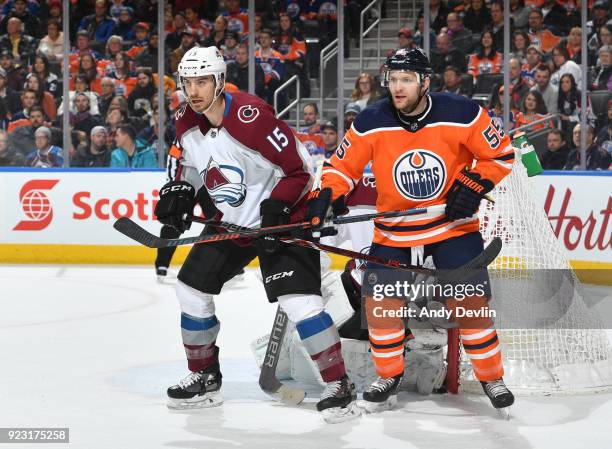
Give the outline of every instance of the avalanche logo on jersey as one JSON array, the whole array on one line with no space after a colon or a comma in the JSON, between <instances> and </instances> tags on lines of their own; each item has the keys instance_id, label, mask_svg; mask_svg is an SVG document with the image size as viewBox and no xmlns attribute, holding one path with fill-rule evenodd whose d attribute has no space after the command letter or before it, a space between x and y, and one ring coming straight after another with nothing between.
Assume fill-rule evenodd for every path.
<instances>
[{"instance_id":1,"label":"avalanche logo on jersey","mask_svg":"<svg viewBox=\"0 0 612 449\"><path fill-rule=\"evenodd\" d=\"M227 203L232 207L239 207L244 201L246 197L246 186L244 183L244 172L239 167L227 165L218 165L211 157L207 167L202 174L205 186L216 204Z\"/></svg>"},{"instance_id":2,"label":"avalanche logo on jersey","mask_svg":"<svg viewBox=\"0 0 612 449\"><path fill-rule=\"evenodd\" d=\"M436 197L442 192L446 179L446 168L443 160L437 155L429 150L421 149L415 149L407 152L398 158L393 167L393 179L396 187L400 194L406 198L415 201L423 201L432 199Z\"/></svg>"}]
</instances>

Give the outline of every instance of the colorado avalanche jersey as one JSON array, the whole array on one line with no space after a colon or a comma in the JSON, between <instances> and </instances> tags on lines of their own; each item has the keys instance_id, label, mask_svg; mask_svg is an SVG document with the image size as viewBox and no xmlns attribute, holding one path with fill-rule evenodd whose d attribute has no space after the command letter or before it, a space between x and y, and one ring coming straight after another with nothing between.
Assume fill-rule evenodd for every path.
<instances>
[{"instance_id":1,"label":"colorado avalanche jersey","mask_svg":"<svg viewBox=\"0 0 612 449\"><path fill-rule=\"evenodd\" d=\"M496 184L511 171L514 153L510 140L501 127L474 101L456 95L431 93L427 97L427 107L422 115L409 122L402 119L388 99L383 99L362 111L356 118L335 154L323 166L322 187L332 187L335 197L353 190L360 179L366 165L372 160L372 171L376 179L377 210L383 212L445 204L447 194L460 171L468 168ZM442 210L418 216L375 220L374 242L390 246L414 246L432 243L479 230L478 215L459 220L449 221Z\"/></svg>"},{"instance_id":2,"label":"colorado avalanche jersey","mask_svg":"<svg viewBox=\"0 0 612 449\"><path fill-rule=\"evenodd\" d=\"M274 116L273 108L257 97L241 92L225 93L225 108L222 122L219 127L212 126L205 115L196 113L187 104L176 113L176 142L170 149L168 169L174 179L187 181L197 189L204 185L225 220L241 226L256 227L260 224L260 204L264 199L271 198L280 200L295 210L304 202L306 194L311 188L314 178L313 170L307 150L294 136L288 125Z\"/></svg>"}]
</instances>

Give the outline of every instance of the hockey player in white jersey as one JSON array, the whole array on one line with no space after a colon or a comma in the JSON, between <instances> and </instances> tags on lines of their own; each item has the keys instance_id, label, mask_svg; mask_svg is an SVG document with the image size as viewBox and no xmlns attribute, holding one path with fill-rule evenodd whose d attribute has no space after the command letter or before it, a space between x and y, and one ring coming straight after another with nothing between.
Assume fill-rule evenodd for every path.
<instances>
[{"instance_id":1,"label":"hockey player in white jersey","mask_svg":"<svg viewBox=\"0 0 612 449\"><path fill-rule=\"evenodd\" d=\"M215 218L249 227L266 227L304 220L305 208L314 177L308 153L284 122L275 118L273 108L258 98L242 92L224 93L226 65L217 47L195 47L186 52L178 66L178 81L188 103L176 113L176 141L170 151L170 164L178 163L176 179L163 186L155 213L159 221L183 231L189 225L185 220L198 202L206 218ZM222 381L216 340L220 327L213 298L230 279L253 259L259 257L264 286L270 302L278 302L296 326L307 350L327 385L317 406L329 423L357 417L360 411L355 405L356 395L354 387L346 375L337 329L324 308L321 296L319 254L315 251L282 243L274 237L253 241L225 241L196 245L191 250L179 273L176 292L181 308L181 331L190 373L176 385L168 388L169 408L211 407L222 404L220 389ZM221 232L208 228L207 232Z\"/></svg>"}]
</instances>

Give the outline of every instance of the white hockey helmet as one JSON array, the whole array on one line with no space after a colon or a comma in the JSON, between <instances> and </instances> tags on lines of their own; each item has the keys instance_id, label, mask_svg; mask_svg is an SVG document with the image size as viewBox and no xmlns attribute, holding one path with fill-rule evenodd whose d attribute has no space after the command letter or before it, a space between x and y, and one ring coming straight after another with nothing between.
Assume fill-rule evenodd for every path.
<instances>
[{"instance_id":1,"label":"white hockey helmet","mask_svg":"<svg viewBox=\"0 0 612 449\"><path fill-rule=\"evenodd\" d=\"M215 84L215 99L219 96L225 86L226 64L222 55L218 48L214 46L208 47L200 47L196 46L188 50L183 56L178 66L178 86L183 92L187 98L183 85L183 78L187 77L214 76Z\"/></svg>"}]
</instances>

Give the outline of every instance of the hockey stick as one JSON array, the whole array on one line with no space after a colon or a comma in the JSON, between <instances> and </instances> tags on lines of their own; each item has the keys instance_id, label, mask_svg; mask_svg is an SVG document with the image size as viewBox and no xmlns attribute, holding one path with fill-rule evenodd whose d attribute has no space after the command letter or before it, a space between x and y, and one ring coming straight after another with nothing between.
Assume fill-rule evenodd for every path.
<instances>
[{"instance_id":1,"label":"hockey stick","mask_svg":"<svg viewBox=\"0 0 612 449\"><path fill-rule=\"evenodd\" d=\"M264 392L276 400L291 405L297 405L301 403L307 394L302 390L290 387L280 382L276 376L276 370L283 338L287 328L288 318L286 314L279 305L277 309L273 325L259 377L259 385Z\"/></svg>"},{"instance_id":2,"label":"hockey stick","mask_svg":"<svg viewBox=\"0 0 612 449\"><path fill-rule=\"evenodd\" d=\"M150 248L160 248L183 245L189 240L193 243L203 243L249 237L254 238L272 234L270 231L287 232L292 229L302 229L301 227L292 225L283 225L275 227L266 228L263 232L259 229L252 229L229 223L217 221L213 222L196 216L188 218L195 222L222 227L230 227L237 232L222 234L217 234L179 239L164 239L150 233L128 218L122 217L115 222L114 227L120 232L138 242ZM288 237L281 237L281 241L286 243L332 253L356 259L363 260L384 266L435 276L446 281L457 281L463 279L466 275L465 270L479 267L475 265L465 266L455 270L442 272L436 270L405 264L396 260L383 258L342 248L334 247L316 242ZM482 258L481 263L488 262L480 267L486 266L492 262L501 250L501 239L495 237L481 254Z\"/></svg>"},{"instance_id":3,"label":"hockey stick","mask_svg":"<svg viewBox=\"0 0 612 449\"><path fill-rule=\"evenodd\" d=\"M113 225L116 230L149 248L162 248L243 238L255 238L270 234L290 232L296 230L309 229L312 223L306 221L302 222L264 228L252 229L243 227L227 222L204 219L193 216L185 216L186 220L193 221L214 226L222 227L233 232L229 233L172 239L164 239L150 233L127 217L120 217ZM393 211L335 218L331 220L332 224L338 225L363 221L380 218L390 218L423 214L431 212L437 212L443 209L445 205L438 205L425 208L412 209L401 211Z\"/></svg>"},{"instance_id":4,"label":"hockey stick","mask_svg":"<svg viewBox=\"0 0 612 449\"><path fill-rule=\"evenodd\" d=\"M384 258L343 248L328 245L313 241L289 237L281 237L280 240L285 243L340 255L354 259L358 259L393 268L405 270L410 272L436 276L441 280L452 282L456 282L464 278L469 270L485 267L492 263L502 249L502 242L499 237L495 237L480 254L464 265L456 269L440 271L402 263L396 260ZM233 230L240 231L247 231L251 229L229 223ZM191 221L202 223L210 223L203 219L198 217L190 217ZM217 222L219 227L224 227L225 222Z\"/></svg>"}]
</instances>

